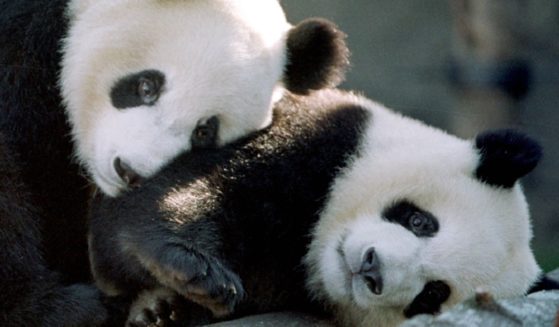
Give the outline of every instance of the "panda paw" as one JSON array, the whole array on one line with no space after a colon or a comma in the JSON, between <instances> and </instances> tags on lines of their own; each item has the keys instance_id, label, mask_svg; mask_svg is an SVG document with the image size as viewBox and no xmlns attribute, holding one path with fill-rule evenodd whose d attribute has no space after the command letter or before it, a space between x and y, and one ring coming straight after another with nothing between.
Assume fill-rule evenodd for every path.
<instances>
[{"instance_id":1,"label":"panda paw","mask_svg":"<svg viewBox=\"0 0 559 327\"><path fill-rule=\"evenodd\" d=\"M235 307L244 297L244 290L239 276L227 268L222 260L214 256L199 252L195 249L175 244L156 245L152 247L138 246L139 251L135 253L141 263L160 284L174 291L188 300L208 309L217 317L222 317L232 312Z\"/></svg>"},{"instance_id":2,"label":"panda paw","mask_svg":"<svg viewBox=\"0 0 559 327\"><path fill-rule=\"evenodd\" d=\"M174 247L168 247L157 260L144 260L148 269L160 283L173 290L188 300L208 309L217 317L222 317L232 312L235 307L244 297L244 289L238 275L229 270L218 258L200 253L194 250Z\"/></svg>"},{"instance_id":3,"label":"panda paw","mask_svg":"<svg viewBox=\"0 0 559 327\"><path fill-rule=\"evenodd\" d=\"M191 301L211 310L216 317L222 317L232 312L237 304L244 298L244 290L240 278L234 273L222 265L220 261L211 257L209 258L204 258L199 267L202 268L189 276L187 279L177 279L177 288L174 289Z\"/></svg>"},{"instance_id":4,"label":"panda paw","mask_svg":"<svg viewBox=\"0 0 559 327\"><path fill-rule=\"evenodd\" d=\"M178 295L174 292L165 288L159 288L152 290L147 290L141 293L131 306L128 318L126 323L126 327L167 327L174 326L177 320Z\"/></svg>"}]
</instances>

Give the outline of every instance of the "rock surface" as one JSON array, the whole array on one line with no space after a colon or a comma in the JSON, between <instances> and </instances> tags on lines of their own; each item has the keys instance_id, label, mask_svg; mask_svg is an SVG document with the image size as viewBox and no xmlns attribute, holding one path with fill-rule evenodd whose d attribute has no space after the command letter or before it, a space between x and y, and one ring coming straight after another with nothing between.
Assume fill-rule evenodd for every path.
<instances>
[{"instance_id":1,"label":"rock surface","mask_svg":"<svg viewBox=\"0 0 559 327\"><path fill-rule=\"evenodd\" d=\"M555 326L559 304L559 291L542 291L528 296L496 301L492 299L489 295L484 293L480 294L475 298L457 306L451 310L436 316L421 315L404 323L402 327L442 326L449 327L470 327L501 326L505 327L528 326Z\"/></svg>"},{"instance_id":2,"label":"rock surface","mask_svg":"<svg viewBox=\"0 0 559 327\"><path fill-rule=\"evenodd\" d=\"M474 299L465 302L448 311L437 316L421 315L405 322L401 327L422 327L426 326L441 327L482 327L493 326L497 327L540 326L559 327L559 291L541 291L528 296L502 300L493 300L489 294L481 293ZM333 327L334 323L309 315L292 312L279 312L257 315L234 320L207 325L213 327L273 327L277 326L288 327ZM559 281L559 268L547 274L549 278Z\"/></svg>"},{"instance_id":3,"label":"rock surface","mask_svg":"<svg viewBox=\"0 0 559 327\"><path fill-rule=\"evenodd\" d=\"M547 273L547 277L555 280L559 282L559 268L551 272Z\"/></svg>"},{"instance_id":4,"label":"rock surface","mask_svg":"<svg viewBox=\"0 0 559 327\"><path fill-rule=\"evenodd\" d=\"M332 323L315 317L313 316L300 313L290 312L276 312L278 313L273 313L251 316L234 320L208 325L208 327L244 327L248 326L253 327L274 327L278 326L285 327L335 327Z\"/></svg>"}]
</instances>

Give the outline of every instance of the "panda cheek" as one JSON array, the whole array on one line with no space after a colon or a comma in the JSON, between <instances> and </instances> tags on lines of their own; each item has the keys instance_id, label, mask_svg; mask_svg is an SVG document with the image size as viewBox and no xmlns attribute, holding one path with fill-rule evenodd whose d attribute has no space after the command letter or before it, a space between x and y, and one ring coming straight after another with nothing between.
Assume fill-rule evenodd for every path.
<instances>
[{"instance_id":1,"label":"panda cheek","mask_svg":"<svg viewBox=\"0 0 559 327\"><path fill-rule=\"evenodd\" d=\"M349 280L349 274L347 271L346 265L343 254L340 253L341 249L341 245L334 240L330 240L327 244L319 259L319 272L322 285L328 285L328 287L324 287L328 296L332 299L338 299L350 296L348 280Z\"/></svg>"}]
</instances>

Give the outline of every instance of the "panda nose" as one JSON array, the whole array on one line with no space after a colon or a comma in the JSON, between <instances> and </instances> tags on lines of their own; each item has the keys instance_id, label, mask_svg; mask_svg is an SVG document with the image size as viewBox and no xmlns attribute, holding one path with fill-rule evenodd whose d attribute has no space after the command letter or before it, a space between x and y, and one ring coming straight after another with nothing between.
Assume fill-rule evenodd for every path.
<instances>
[{"instance_id":1,"label":"panda nose","mask_svg":"<svg viewBox=\"0 0 559 327\"><path fill-rule=\"evenodd\" d=\"M363 278L367 286L371 292L377 295L382 294L383 288L383 280L380 271L380 261L378 256L375 251L374 247L370 247L365 253L363 257L362 265L359 273Z\"/></svg>"},{"instance_id":2,"label":"panda nose","mask_svg":"<svg viewBox=\"0 0 559 327\"><path fill-rule=\"evenodd\" d=\"M115 157L113 164L114 168L120 178L129 186L134 188L139 187L143 179L140 175L133 170L129 165L124 162L118 157Z\"/></svg>"}]
</instances>

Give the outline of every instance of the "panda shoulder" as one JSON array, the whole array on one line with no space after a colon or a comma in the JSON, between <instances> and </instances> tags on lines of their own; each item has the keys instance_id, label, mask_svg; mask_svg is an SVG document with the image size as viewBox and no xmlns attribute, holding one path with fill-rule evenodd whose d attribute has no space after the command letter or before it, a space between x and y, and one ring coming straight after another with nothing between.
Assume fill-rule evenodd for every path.
<instances>
[{"instance_id":1,"label":"panda shoulder","mask_svg":"<svg viewBox=\"0 0 559 327\"><path fill-rule=\"evenodd\" d=\"M372 117L373 113L379 105L356 93L337 89L323 89L303 96L287 93L276 105L274 113L276 117L289 116L296 116L300 123L311 123L318 127L326 128L335 127L330 124L367 124Z\"/></svg>"}]
</instances>

